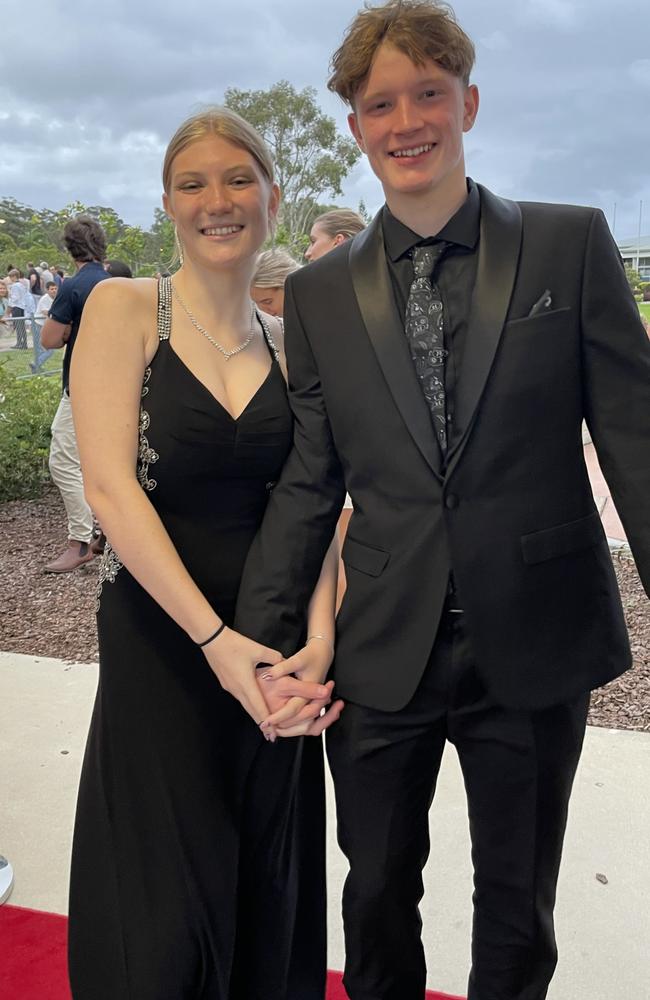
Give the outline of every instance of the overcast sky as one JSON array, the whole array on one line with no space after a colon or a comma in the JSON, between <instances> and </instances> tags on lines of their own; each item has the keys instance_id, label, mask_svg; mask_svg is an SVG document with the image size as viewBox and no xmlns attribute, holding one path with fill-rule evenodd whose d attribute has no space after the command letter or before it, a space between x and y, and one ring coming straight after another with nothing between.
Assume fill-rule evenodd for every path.
<instances>
[{"instance_id":1,"label":"overcast sky","mask_svg":"<svg viewBox=\"0 0 650 1000\"><path fill-rule=\"evenodd\" d=\"M160 167L165 146L178 124L202 102L219 102L228 86L257 90L286 78L296 87L315 86L322 106L346 130L345 107L325 89L328 61L362 0L227 0L183 0L166 8L159 0L112 0L106 6L73 0L51 0L44 6L21 8L20 16L3 19L0 89L0 193L35 207L58 209L73 200L114 207L127 222L148 227L161 196ZM642 234L650 235L650 5L649 0L632 0L615 7L610 0L457 0L456 15L477 46L475 76L482 98L477 124L466 140L468 173L497 192L515 198L597 205L605 211L618 239L636 237L643 202ZM355 209L361 197L372 212L383 202L378 184L362 159L347 180L343 202Z\"/></svg>"}]
</instances>

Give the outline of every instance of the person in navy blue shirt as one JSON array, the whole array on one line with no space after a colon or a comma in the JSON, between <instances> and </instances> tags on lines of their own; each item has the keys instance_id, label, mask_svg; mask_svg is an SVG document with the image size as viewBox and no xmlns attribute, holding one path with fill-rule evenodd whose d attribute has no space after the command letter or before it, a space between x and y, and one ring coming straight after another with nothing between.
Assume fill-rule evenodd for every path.
<instances>
[{"instance_id":1,"label":"person in navy blue shirt","mask_svg":"<svg viewBox=\"0 0 650 1000\"><path fill-rule=\"evenodd\" d=\"M80 215L66 224L63 236L67 249L75 261L76 274L62 283L41 333L41 345L47 349L65 347L62 377L62 397L51 428L52 437L49 461L50 472L61 493L68 519L68 542L62 553L43 568L45 572L61 573L73 571L94 558L92 511L86 502L69 395L69 376L71 359L85 303L95 285L111 277L102 267L106 249L106 239L103 229L97 221L86 215Z\"/></svg>"}]
</instances>

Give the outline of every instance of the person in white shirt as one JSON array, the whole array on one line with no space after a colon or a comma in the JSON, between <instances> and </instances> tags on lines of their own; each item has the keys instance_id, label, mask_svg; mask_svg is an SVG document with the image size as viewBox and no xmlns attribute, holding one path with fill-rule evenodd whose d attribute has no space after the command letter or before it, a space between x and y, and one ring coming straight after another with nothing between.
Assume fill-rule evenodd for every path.
<instances>
[{"instance_id":1,"label":"person in white shirt","mask_svg":"<svg viewBox=\"0 0 650 1000\"><path fill-rule=\"evenodd\" d=\"M43 365L54 352L53 349L45 350L42 348L40 340L40 332L45 322L48 317L50 308L58 290L57 284L52 280L47 283L45 294L40 297L37 305L32 324L33 338L34 362L29 366L34 374L39 372Z\"/></svg>"},{"instance_id":2,"label":"person in white shirt","mask_svg":"<svg viewBox=\"0 0 650 1000\"><path fill-rule=\"evenodd\" d=\"M27 335L24 317L33 314L33 299L28 289L21 280L21 272L14 267L7 276L10 283L8 287L8 307L6 311L7 317L11 316L14 320L13 324L16 336L16 342L13 349L27 349Z\"/></svg>"}]
</instances>

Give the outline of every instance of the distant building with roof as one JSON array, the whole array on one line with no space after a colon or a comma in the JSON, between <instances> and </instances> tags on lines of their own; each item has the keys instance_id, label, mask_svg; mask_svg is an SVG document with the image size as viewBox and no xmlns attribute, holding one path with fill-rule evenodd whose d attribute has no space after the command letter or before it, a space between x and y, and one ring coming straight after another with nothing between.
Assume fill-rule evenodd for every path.
<instances>
[{"instance_id":1,"label":"distant building with roof","mask_svg":"<svg viewBox=\"0 0 650 1000\"><path fill-rule=\"evenodd\" d=\"M622 257L624 264L638 271L641 278L646 281L650 281L650 236L642 236L644 237L618 241L618 247Z\"/></svg>"}]
</instances>

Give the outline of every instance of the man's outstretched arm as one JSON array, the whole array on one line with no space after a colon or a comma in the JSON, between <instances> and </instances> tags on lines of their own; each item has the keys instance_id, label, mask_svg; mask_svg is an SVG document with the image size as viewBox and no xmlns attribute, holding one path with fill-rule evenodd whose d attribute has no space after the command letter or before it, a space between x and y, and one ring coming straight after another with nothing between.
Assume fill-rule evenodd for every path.
<instances>
[{"instance_id":1,"label":"man's outstretched arm","mask_svg":"<svg viewBox=\"0 0 650 1000\"><path fill-rule=\"evenodd\" d=\"M334 444L316 362L295 302L291 277L285 291L285 335L290 401L294 416L294 445L271 497L262 525L248 555L237 603L236 627L249 637L268 636L287 657L295 652L305 636L307 611L344 501L345 489L341 467Z\"/></svg>"}]
</instances>

